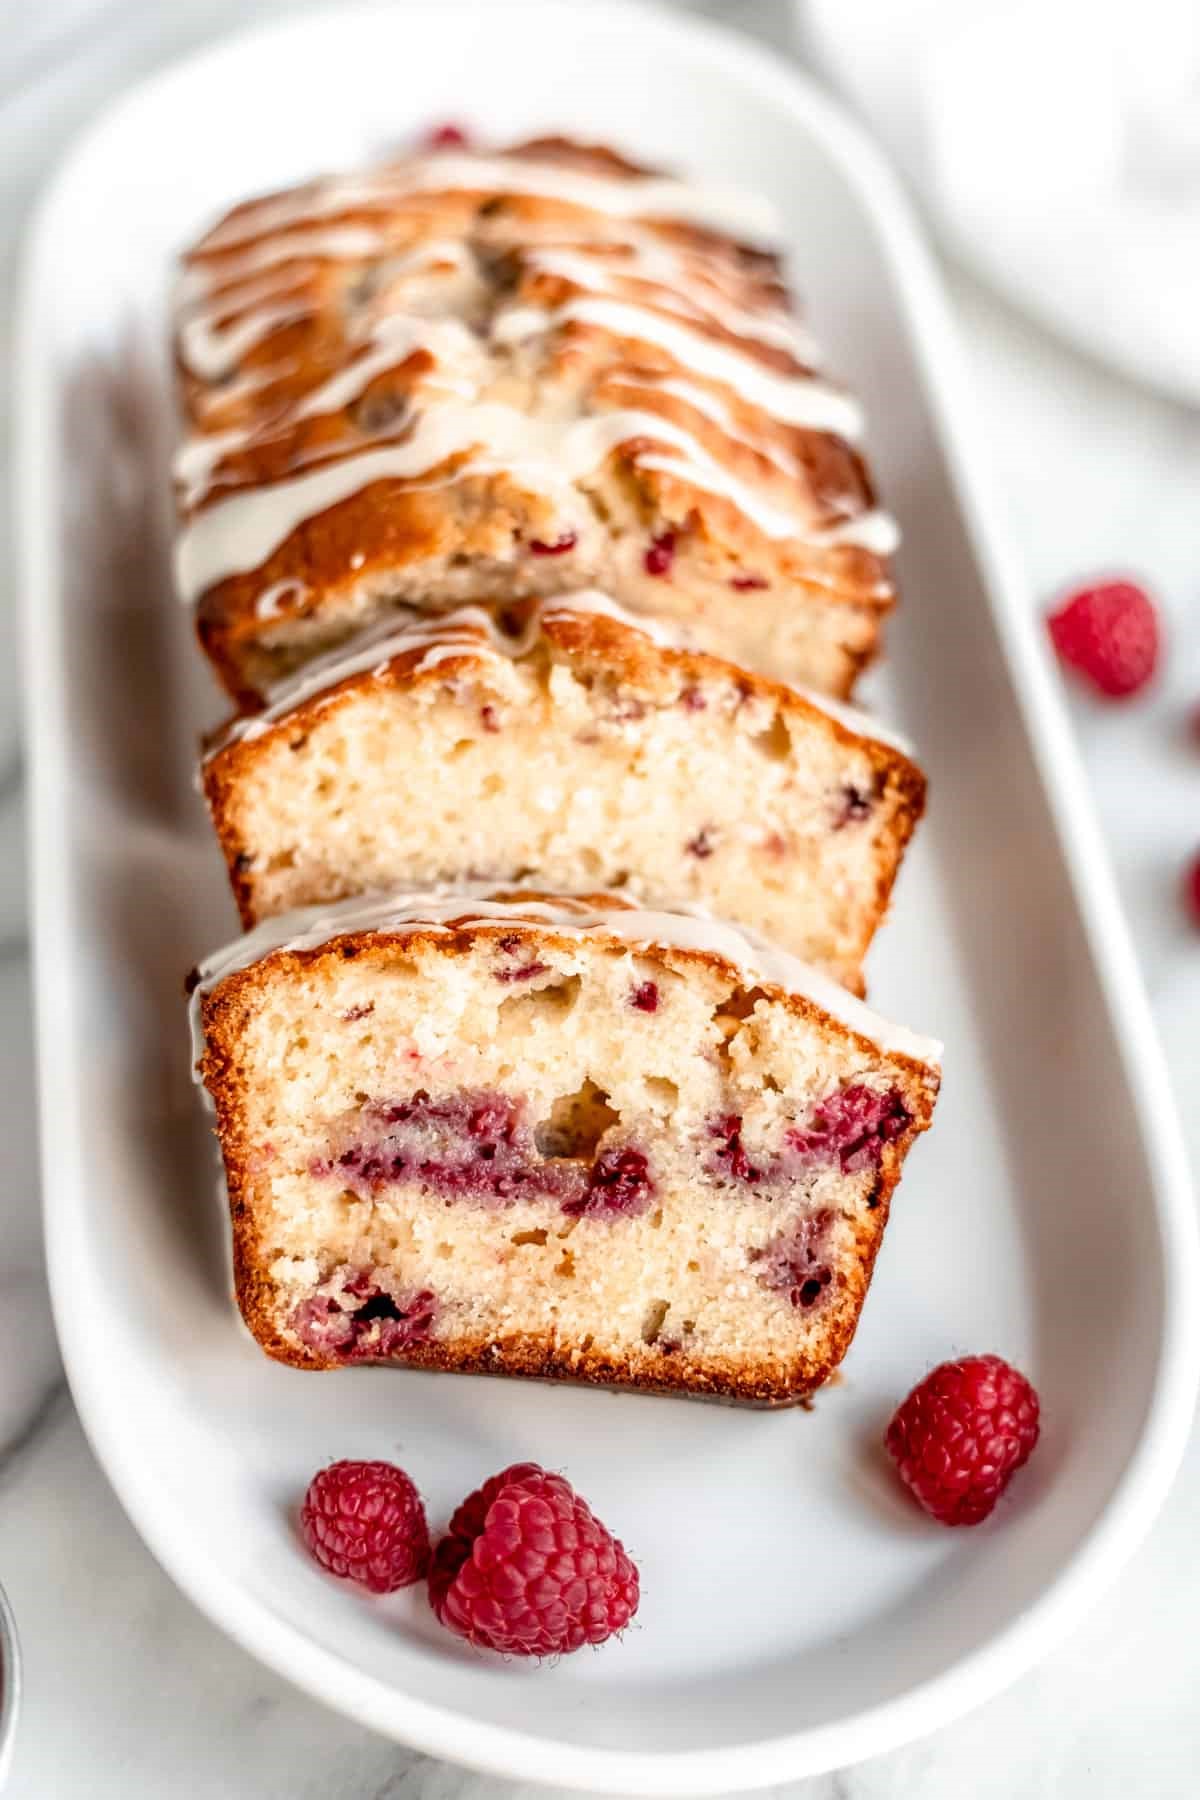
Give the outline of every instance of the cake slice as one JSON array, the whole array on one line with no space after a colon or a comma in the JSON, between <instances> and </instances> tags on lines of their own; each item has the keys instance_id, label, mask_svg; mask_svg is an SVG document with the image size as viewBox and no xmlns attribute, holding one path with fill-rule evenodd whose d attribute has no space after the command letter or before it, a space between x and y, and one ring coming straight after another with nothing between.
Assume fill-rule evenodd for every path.
<instances>
[{"instance_id":1,"label":"cake slice","mask_svg":"<svg viewBox=\"0 0 1200 1800\"><path fill-rule=\"evenodd\" d=\"M923 803L924 777L896 741L870 719L685 648L652 622L627 615L602 595L586 593L516 606L496 617L475 606L435 620L416 613L319 662L278 692L266 713L237 720L221 734L203 766L203 783L245 925L293 907L385 887L474 879L529 880L557 891L620 886L636 898L700 900L720 915L748 923L853 986Z\"/></svg>"},{"instance_id":2,"label":"cake slice","mask_svg":"<svg viewBox=\"0 0 1200 1800\"><path fill-rule=\"evenodd\" d=\"M760 200L661 178L605 150L549 139L502 153L427 152L243 205L217 224L188 254L177 296L175 352L187 434L175 465L182 526L177 552L178 585L222 681L242 703L401 603L431 608L599 585L635 610L687 620L705 648L843 696L876 648L880 620L894 599L888 563L896 528L878 508L858 446L862 423L854 400L819 371L820 358L782 283L770 211Z\"/></svg>"},{"instance_id":3,"label":"cake slice","mask_svg":"<svg viewBox=\"0 0 1200 1800\"><path fill-rule=\"evenodd\" d=\"M851 1342L904 1156L932 1116L940 1047L883 1020L808 966L748 933L688 910L644 911L618 895L566 897L478 888L346 902L270 920L203 966L194 978L198 1070L214 1102L232 1212L237 1299L249 1328L269 1355L303 1369L392 1361L429 1369L510 1373L712 1395L765 1404L796 1402L827 1378Z\"/></svg>"}]
</instances>

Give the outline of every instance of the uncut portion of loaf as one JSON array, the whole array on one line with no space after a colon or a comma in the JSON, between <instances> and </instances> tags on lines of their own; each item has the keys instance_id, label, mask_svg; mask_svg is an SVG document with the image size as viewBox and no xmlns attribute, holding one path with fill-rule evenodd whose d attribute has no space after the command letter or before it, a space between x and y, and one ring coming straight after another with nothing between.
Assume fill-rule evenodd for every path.
<instances>
[{"instance_id":1,"label":"uncut portion of loaf","mask_svg":"<svg viewBox=\"0 0 1200 1800\"><path fill-rule=\"evenodd\" d=\"M564 897L473 891L345 903L266 924L198 971L199 1070L214 1102L232 1209L237 1296L247 1324L267 1353L303 1369L372 1362L558 1377L780 1404L800 1400L832 1372L854 1332L902 1162L916 1134L928 1127L938 1084L938 1046L890 1025L794 958L711 918L636 909L617 896Z\"/></svg>"},{"instance_id":2,"label":"uncut portion of loaf","mask_svg":"<svg viewBox=\"0 0 1200 1800\"><path fill-rule=\"evenodd\" d=\"M886 557L895 542L856 447L861 421L851 398L817 374L818 353L790 307L761 203L653 176L607 151L549 139L499 154L428 153L239 206L188 254L177 302L176 356L188 433L176 465L183 522L176 563L182 597L195 605L199 634L229 692L247 705L306 660L403 602L429 609L598 585L634 609L689 621L702 647L843 696L876 646L879 620L893 598Z\"/></svg>"},{"instance_id":3,"label":"uncut portion of loaf","mask_svg":"<svg viewBox=\"0 0 1200 1800\"><path fill-rule=\"evenodd\" d=\"M599 594L520 604L497 616L474 607L433 620L420 614L319 661L277 696L269 711L233 722L203 765L204 787L245 924L300 906L380 888L473 878L532 881L563 891L620 885L636 898L701 900L717 913L747 923L861 991L861 961L886 906L902 853L923 806L924 780L916 765L870 719L678 646L663 630L623 612Z\"/></svg>"}]
</instances>

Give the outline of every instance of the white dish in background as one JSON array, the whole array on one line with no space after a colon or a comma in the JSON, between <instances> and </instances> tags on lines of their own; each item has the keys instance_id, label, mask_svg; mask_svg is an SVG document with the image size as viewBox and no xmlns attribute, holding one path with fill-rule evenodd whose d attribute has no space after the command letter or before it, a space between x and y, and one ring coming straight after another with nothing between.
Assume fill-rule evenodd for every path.
<instances>
[{"instance_id":1,"label":"white dish in background","mask_svg":"<svg viewBox=\"0 0 1200 1800\"><path fill-rule=\"evenodd\" d=\"M4 1590L0 1587L0 1790L4 1786L11 1767L21 1706L22 1678L22 1660L15 1618Z\"/></svg>"},{"instance_id":2,"label":"white dish in background","mask_svg":"<svg viewBox=\"0 0 1200 1800\"><path fill-rule=\"evenodd\" d=\"M1157 1048L1053 678L1026 603L983 515L965 442L967 407L936 281L888 174L843 118L782 63L712 28L616 5L561 6L428 3L306 17L193 58L136 90L86 135L43 201L26 266L18 399L47 1239L56 1315L75 1398L94 1447L147 1543L190 1596L241 1643L316 1696L421 1749L510 1775L614 1791L697 1795L771 1784L859 1759L933 1728L1010 1680L1066 1629L1137 1542L1162 1498L1188 1430L1197 1374L1196 1257L1186 1171ZM195 731L221 711L169 587L166 453L171 430L163 305L173 251L230 201L327 166L352 164L444 116L500 137L561 126L772 195L831 363L867 401L872 458L908 539L899 564L905 595L875 697L921 747L933 801L871 971L879 1007L946 1040L945 1084L934 1131L914 1151L845 1376L806 1413L745 1413L676 1401L387 1371L309 1377L263 1360L232 1316L211 1144L190 1083L182 973L235 926L216 851L190 782ZM528 1669L473 1656L436 1626L417 1592L374 1606L321 1576L297 1548L289 1514L316 1466L343 1454L392 1456L413 1470L438 1521L480 1478L519 1456L565 1468L641 1561L645 1594L637 1630L598 1654ZM877 1448L891 1406L933 1361L995 1348L1029 1370L1044 1398L1043 1445L995 1520L974 1533L945 1533L922 1519L888 1478Z\"/></svg>"}]
</instances>

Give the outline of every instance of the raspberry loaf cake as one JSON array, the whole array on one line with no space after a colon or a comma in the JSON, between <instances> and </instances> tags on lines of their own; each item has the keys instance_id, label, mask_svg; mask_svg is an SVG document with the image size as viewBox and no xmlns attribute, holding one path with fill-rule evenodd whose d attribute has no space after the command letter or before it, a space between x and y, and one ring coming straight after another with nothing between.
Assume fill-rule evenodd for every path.
<instances>
[{"instance_id":1,"label":"raspberry loaf cake","mask_svg":"<svg viewBox=\"0 0 1200 1800\"><path fill-rule=\"evenodd\" d=\"M659 626L625 613L600 594L582 593L490 612L475 606L435 618L413 612L319 660L274 695L268 711L234 721L203 764L203 783L244 922L373 889L461 879L526 880L562 891L618 886L645 900L700 900L717 914L747 923L859 990L861 964L923 803L924 777L895 741L870 719L684 648Z\"/></svg>"},{"instance_id":2,"label":"raspberry loaf cake","mask_svg":"<svg viewBox=\"0 0 1200 1800\"><path fill-rule=\"evenodd\" d=\"M552 138L497 154L428 151L358 175L325 179L235 208L188 255L177 301L177 363L188 434L176 466L183 525L176 560L181 597L195 605L198 632L230 694L249 706L279 679L401 603L431 609L598 585L630 608L687 621L701 647L842 696L849 692L893 597L886 559L896 532L877 507L857 446L861 423L853 401L819 374L816 349L792 311L770 243L775 224L760 201L661 178L607 151Z\"/></svg>"},{"instance_id":3,"label":"raspberry loaf cake","mask_svg":"<svg viewBox=\"0 0 1200 1800\"><path fill-rule=\"evenodd\" d=\"M232 1209L237 1296L247 1324L268 1354L303 1369L389 1361L427 1368L558 1377L775 1404L798 1401L827 1378L850 1344L905 1153L929 1123L938 1085L939 1046L886 1022L810 968L744 931L686 911L648 912L614 894L571 898L469 889L352 901L267 922L196 972L197 1068L214 1102Z\"/></svg>"}]
</instances>

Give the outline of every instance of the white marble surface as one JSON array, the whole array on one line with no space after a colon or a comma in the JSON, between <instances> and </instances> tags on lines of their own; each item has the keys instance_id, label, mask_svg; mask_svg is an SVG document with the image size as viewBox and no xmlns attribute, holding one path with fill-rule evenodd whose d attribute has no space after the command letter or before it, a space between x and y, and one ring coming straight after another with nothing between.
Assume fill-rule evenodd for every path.
<instances>
[{"instance_id":1,"label":"white marble surface","mask_svg":"<svg viewBox=\"0 0 1200 1800\"><path fill-rule=\"evenodd\" d=\"M19 1617L26 1657L26 1699L10 1793L17 1800L147 1800L178 1790L192 1799L322 1800L509 1800L519 1789L416 1757L309 1703L226 1642L171 1586L135 1537L89 1453L61 1379L40 1269L10 574L0 615L0 1134L7 1153L0 1227L0 1571ZM1194 1103L1200 1071L1200 940L1178 907L1179 869L1200 840L1200 747L1188 743L1183 722L1200 693L1200 549L1194 524L1200 480L1200 417L1139 392L1042 335L952 270L949 281L968 349L995 487L1037 595L1082 572L1119 566L1145 571L1169 607L1173 641L1166 675L1152 699L1120 715L1078 704L1078 727L1197 1161L1200 1133ZM1200 1444L1194 1444L1162 1519L1126 1573L1069 1642L1002 1698L910 1749L786 1790L798 1800L1076 1800L1192 1800L1200 1758L1200 1712L1194 1702L1200 1575L1193 1528L1200 1502ZM169 57L255 13L289 10L240 0L47 0L40 8L7 8L0 58L0 243L6 280L0 327L7 334L14 248L29 200L66 139L112 92ZM786 48L788 0L733 0L700 8Z\"/></svg>"}]
</instances>

